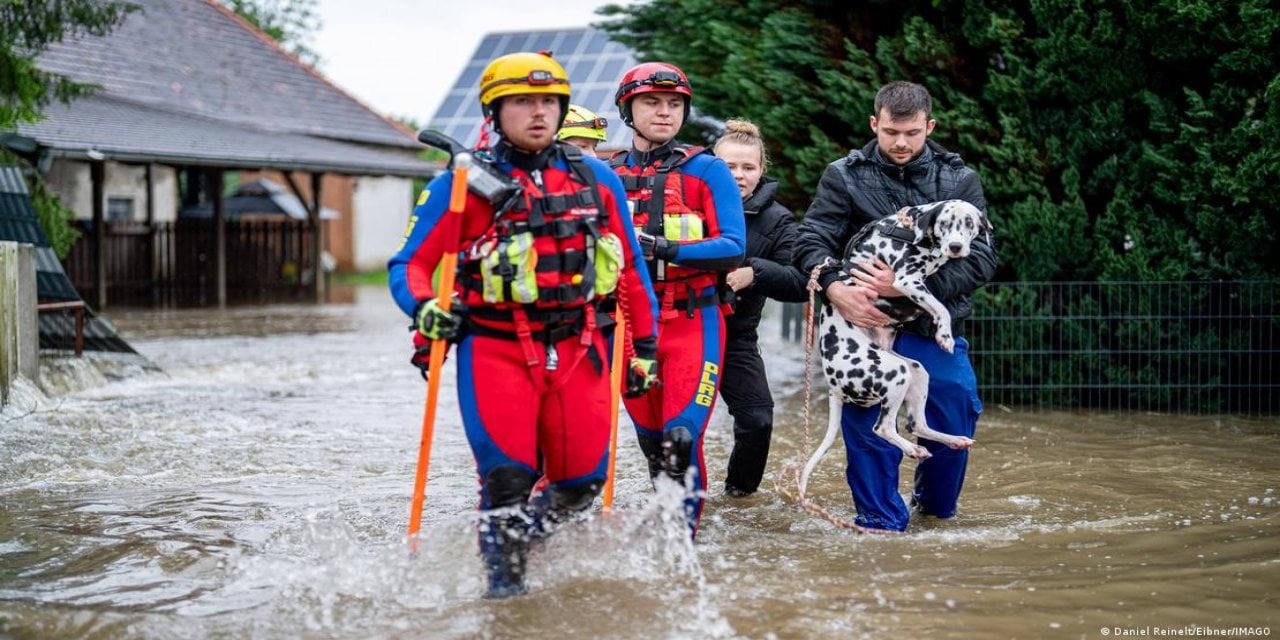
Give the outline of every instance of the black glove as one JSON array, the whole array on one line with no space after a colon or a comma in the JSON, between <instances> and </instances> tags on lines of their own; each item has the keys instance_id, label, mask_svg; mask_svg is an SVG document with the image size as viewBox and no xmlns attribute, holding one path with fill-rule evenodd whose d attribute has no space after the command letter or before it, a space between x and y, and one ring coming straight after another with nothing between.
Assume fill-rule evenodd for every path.
<instances>
[{"instance_id":1,"label":"black glove","mask_svg":"<svg viewBox=\"0 0 1280 640\"><path fill-rule=\"evenodd\" d=\"M422 336L428 340L444 339L453 342L460 334L465 322L466 306L454 299L450 311L445 311L438 306L437 299L433 298L420 302L414 314L416 331Z\"/></svg>"},{"instance_id":2,"label":"black glove","mask_svg":"<svg viewBox=\"0 0 1280 640\"><path fill-rule=\"evenodd\" d=\"M628 363L624 396L630 398L642 396L658 383L656 355L657 351L657 341L655 337L648 337L635 340L634 345L635 354Z\"/></svg>"},{"instance_id":3,"label":"black glove","mask_svg":"<svg viewBox=\"0 0 1280 640\"><path fill-rule=\"evenodd\" d=\"M416 332L414 334L414 353L411 357L410 363L419 370L424 381L428 380L430 365L430 355L432 342L428 340L420 334Z\"/></svg>"},{"instance_id":4,"label":"black glove","mask_svg":"<svg viewBox=\"0 0 1280 640\"><path fill-rule=\"evenodd\" d=\"M643 256L645 260L650 260L657 259L665 261L671 261L675 259L679 245L668 240L664 237L657 237L640 231L637 235L637 239L641 247Z\"/></svg>"}]
</instances>

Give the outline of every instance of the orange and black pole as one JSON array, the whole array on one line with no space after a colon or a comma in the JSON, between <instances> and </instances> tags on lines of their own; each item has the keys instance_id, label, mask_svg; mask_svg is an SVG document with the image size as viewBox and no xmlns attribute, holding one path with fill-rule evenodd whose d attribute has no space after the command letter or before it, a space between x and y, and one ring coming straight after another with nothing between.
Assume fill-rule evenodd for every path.
<instances>
[{"instance_id":1,"label":"orange and black pole","mask_svg":"<svg viewBox=\"0 0 1280 640\"><path fill-rule=\"evenodd\" d=\"M416 553L426 486L442 368L448 344L444 339L432 340L430 349L427 388L421 438L408 531L411 551ZM440 277L436 291L439 308L447 312L451 308L457 261L456 247L461 233L461 220L467 197L467 174L471 161L470 155L463 153L455 156L449 207L439 224L445 225L445 237L451 240L442 256L439 268Z\"/></svg>"},{"instance_id":2,"label":"orange and black pole","mask_svg":"<svg viewBox=\"0 0 1280 640\"><path fill-rule=\"evenodd\" d=\"M613 338L612 353L612 366L610 372L610 424L609 457L606 481L602 494L602 508L607 514L612 508L614 491L620 398L622 393L623 377L627 365L625 361L626 325L625 318L619 301Z\"/></svg>"}]
</instances>

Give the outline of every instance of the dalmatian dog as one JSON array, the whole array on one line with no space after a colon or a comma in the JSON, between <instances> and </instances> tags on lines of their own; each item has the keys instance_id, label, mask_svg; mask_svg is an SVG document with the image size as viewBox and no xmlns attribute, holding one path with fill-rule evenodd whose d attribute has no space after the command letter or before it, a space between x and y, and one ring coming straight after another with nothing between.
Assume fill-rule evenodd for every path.
<instances>
[{"instance_id":1,"label":"dalmatian dog","mask_svg":"<svg viewBox=\"0 0 1280 640\"><path fill-rule=\"evenodd\" d=\"M920 460L930 457L928 450L907 440L897 432L899 408L907 404L906 427L915 436L943 443L955 450L973 446L973 439L940 433L930 428L924 418L929 376L921 364L891 351L896 333L894 326L863 329L845 320L833 306L824 304L818 336L829 393L829 420L825 437L802 471L799 494L803 497L810 473L833 443L840 430L842 404L853 403L863 407L880 406L881 412L873 432L901 449L908 456ZM846 273L878 258L894 269L894 287L904 294L903 298L877 300L876 306L898 322L908 322L923 313L930 313L936 328L935 341L948 354L954 349L950 313L927 289L924 281L950 259L969 256L971 241L979 234L992 230L981 210L963 200L951 200L900 209L897 214L866 225L847 245L840 269ZM851 274L844 283L855 284Z\"/></svg>"}]
</instances>

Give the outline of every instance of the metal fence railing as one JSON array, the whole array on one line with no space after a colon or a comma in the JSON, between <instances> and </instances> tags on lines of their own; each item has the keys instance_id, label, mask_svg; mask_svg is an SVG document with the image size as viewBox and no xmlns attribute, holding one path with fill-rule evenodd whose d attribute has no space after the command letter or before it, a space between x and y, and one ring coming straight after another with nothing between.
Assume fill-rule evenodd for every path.
<instances>
[{"instance_id":1,"label":"metal fence railing","mask_svg":"<svg viewBox=\"0 0 1280 640\"><path fill-rule=\"evenodd\" d=\"M1045 282L993 283L975 293L975 313L965 327L984 402L1035 408L1084 408L1170 412L1275 415L1280 409L1276 371L1280 366L1280 308L1276 300L1280 282L1204 281L1200 282Z\"/></svg>"},{"instance_id":2,"label":"metal fence railing","mask_svg":"<svg viewBox=\"0 0 1280 640\"><path fill-rule=\"evenodd\" d=\"M1280 415L1280 310L1278 281L1207 281L1199 282L993 282L974 294L974 315L964 324L984 403L1029 409L1089 409L1203 414ZM796 305L784 318L801 317L803 305ZM784 320L784 338L794 333Z\"/></svg>"}]
</instances>

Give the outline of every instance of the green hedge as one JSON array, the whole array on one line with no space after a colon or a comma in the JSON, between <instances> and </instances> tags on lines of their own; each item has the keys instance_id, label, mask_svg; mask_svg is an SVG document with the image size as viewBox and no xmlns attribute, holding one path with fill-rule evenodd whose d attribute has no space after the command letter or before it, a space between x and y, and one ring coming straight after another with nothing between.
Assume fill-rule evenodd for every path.
<instances>
[{"instance_id":1,"label":"green hedge","mask_svg":"<svg viewBox=\"0 0 1280 640\"><path fill-rule=\"evenodd\" d=\"M803 213L824 166L871 138L868 122L875 90L888 80L905 79L923 83L935 95L936 139L964 156L984 180L999 241L1002 281L1262 279L1280 276L1280 210L1271 192L1280 179L1280 17L1271 0L1048 0L1004 2L985 0L818 1L772 0L655 0L602 10L606 28L644 57L677 63L690 77L698 110L717 118L746 117L762 126L774 162L769 171L781 180L781 201Z\"/></svg>"}]
</instances>

